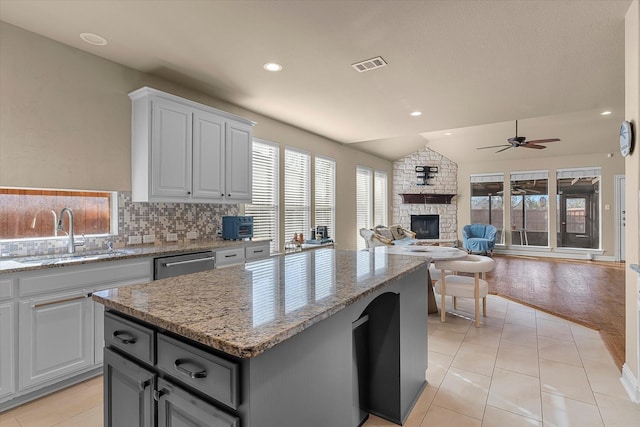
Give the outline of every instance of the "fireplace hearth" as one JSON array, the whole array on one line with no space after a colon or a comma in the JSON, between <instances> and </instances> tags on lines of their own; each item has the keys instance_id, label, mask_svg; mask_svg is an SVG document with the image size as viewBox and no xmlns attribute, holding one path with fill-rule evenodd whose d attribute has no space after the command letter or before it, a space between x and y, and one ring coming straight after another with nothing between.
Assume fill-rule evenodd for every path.
<instances>
[{"instance_id":1,"label":"fireplace hearth","mask_svg":"<svg viewBox=\"0 0 640 427\"><path fill-rule=\"evenodd\" d=\"M429 215L411 215L411 231L416 232L416 239L439 239L439 215L435 214Z\"/></svg>"}]
</instances>

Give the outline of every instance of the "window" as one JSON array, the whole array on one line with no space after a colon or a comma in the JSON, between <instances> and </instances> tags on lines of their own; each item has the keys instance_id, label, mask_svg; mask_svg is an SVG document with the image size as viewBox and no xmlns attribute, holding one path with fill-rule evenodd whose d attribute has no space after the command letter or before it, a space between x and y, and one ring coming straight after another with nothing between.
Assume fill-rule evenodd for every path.
<instances>
[{"instance_id":1,"label":"window","mask_svg":"<svg viewBox=\"0 0 640 427\"><path fill-rule=\"evenodd\" d=\"M67 191L1 188L0 193L0 239L48 238L55 237L60 233L61 237L69 230L68 223L68 217L66 213L63 220L64 231L57 232L57 224L61 210L65 207L71 208L74 215L74 234L83 235L117 234L111 230L117 230L117 215L112 215L112 208L118 204L113 202L115 193L103 192Z\"/></svg>"},{"instance_id":2,"label":"window","mask_svg":"<svg viewBox=\"0 0 640 427\"><path fill-rule=\"evenodd\" d=\"M370 168L358 166L356 170L356 207L357 249L361 249L365 248L365 244L358 231L362 228L371 228L375 225L387 225L387 173L380 171L374 171Z\"/></svg>"},{"instance_id":3,"label":"window","mask_svg":"<svg viewBox=\"0 0 640 427\"><path fill-rule=\"evenodd\" d=\"M511 185L511 242L515 245L548 246L548 225L549 221L548 210L548 171L533 171L531 172L524 172L512 173L510 181Z\"/></svg>"},{"instance_id":4,"label":"window","mask_svg":"<svg viewBox=\"0 0 640 427\"><path fill-rule=\"evenodd\" d=\"M599 166L594 168L566 169L557 171L557 228L557 247L565 247L595 249L599 248L600 242L599 238L600 228L599 197L599 188L601 172Z\"/></svg>"},{"instance_id":5,"label":"window","mask_svg":"<svg viewBox=\"0 0 640 427\"><path fill-rule=\"evenodd\" d=\"M308 236L310 228L310 155L307 153L288 148L285 151L284 167L285 183L284 188L285 228L284 232L285 236L285 241L291 239L295 233L303 233Z\"/></svg>"},{"instance_id":6,"label":"window","mask_svg":"<svg viewBox=\"0 0 640 427\"><path fill-rule=\"evenodd\" d=\"M388 225L387 216L387 173L380 171L375 171L374 176L374 225Z\"/></svg>"},{"instance_id":7,"label":"window","mask_svg":"<svg viewBox=\"0 0 640 427\"><path fill-rule=\"evenodd\" d=\"M252 185L252 203L245 205L245 214L254 217L254 237L271 239L270 249L272 253L278 251L279 203L279 149L277 144L261 140L254 140L252 155L253 180Z\"/></svg>"},{"instance_id":8,"label":"window","mask_svg":"<svg viewBox=\"0 0 640 427\"><path fill-rule=\"evenodd\" d=\"M503 236L504 211L503 195L504 193L504 174L471 175L471 211L470 222L494 225L498 229L497 242L504 244Z\"/></svg>"},{"instance_id":9,"label":"window","mask_svg":"<svg viewBox=\"0 0 640 427\"><path fill-rule=\"evenodd\" d=\"M317 156L315 158L315 225L327 226L329 236L335 236L335 175L336 165L335 160ZM309 238L314 238L314 236L309 236Z\"/></svg>"}]
</instances>

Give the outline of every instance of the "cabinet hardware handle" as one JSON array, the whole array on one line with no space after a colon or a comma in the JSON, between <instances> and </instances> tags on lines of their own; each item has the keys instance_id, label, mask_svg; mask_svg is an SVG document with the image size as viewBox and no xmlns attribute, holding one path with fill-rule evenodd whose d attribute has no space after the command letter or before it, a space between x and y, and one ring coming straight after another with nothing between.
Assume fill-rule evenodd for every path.
<instances>
[{"instance_id":1,"label":"cabinet hardware handle","mask_svg":"<svg viewBox=\"0 0 640 427\"><path fill-rule=\"evenodd\" d=\"M224 193L221 193L221 197L224 197Z\"/></svg>"},{"instance_id":2,"label":"cabinet hardware handle","mask_svg":"<svg viewBox=\"0 0 640 427\"><path fill-rule=\"evenodd\" d=\"M135 336L130 333L123 331L116 330L112 334L114 338L115 339L124 344L135 344L137 340Z\"/></svg>"},{"instance_id":3,"label":"cabinet hardware handle","mask_svg":"<svg viewBox=\"0 0 640 427\"><path fill-rule=\"evenodd\" d=\"M188 376L193 379L202 378L206 378L207 374L206 369L200 368L198 366L183 359L178 359L174 361L174 366L177 371L183 374ZM188 369L190 367L196 368L192 370ZM185 366L188 364L189 366Z\"/></svg>"},{"instance_id":4,"label":"cabinet hardware handle","mask_svg":"<svg viewBox=\"0 0 640 427\"><path fill-rule=\"evenodd\" d=\"M264 250L254 250L254 253L260 253L264 252Z\"/></svg>"},{"instance_id":5,"label":"cabinet hardware handle","mask_svg":"<svg viewBox=\"0 0 640 427\"><path fill-rule=\"evenodd\" d=\"M41 303L34 304L33 303L32 308L39 308L47 306L59 304L72 301L81 300L91 296L91 293L86 296L84 295L73 297L52 301Z\"/></svg>"},{"instance_id":6,"label":"cabinet hardware handle","mask_svg":"<svg viewBox=\"0 0 640 427\"><path fill-rule=\"evenodd\" d=\"M140 391L144 391L150 384L150 380L147 380L139 382L138 386Z\"/></svg>"},{"instance_id":7,"label":"cabinet hardware handle","mask_svg":"<svg viewBox=\"0 0 640 427\"><path fill-rule=\"evenodd\" d=\"M164 263L162 264L166 267L171 267L179 265L189 264L194 263L208 261L212 261L216 259L213 257L207 257L205 258L201 258L189 260L180 261Z\"/></svg>"},{"instance_id":8,"label":"cabinet hardware handle","mask_svg":"<svg viewBox=\"0 0 640 427\"><path fill-rule=\"evenodd\" d=\"M162 395L169 394L169 390L168 390L164 388L161 390L155 390L153 393L153 397L155 401L159 402L159 401Z\"/></svg>"},{"instance_id":9,"label":"cabinet hardware handle","mask_svg":"<svg viewBox=\"0 0 640 427\"><path fill-rule=\"evenodd\" d=\"M190 195L191 193L191 191L189 191L188 190L187 195Z\"/></svg>"},{"instance_id":10,"label":"cabinet hardware handle","mask_svg":"<svg viewBox=\"0 0 640 427\"><path fill-rule=\"evenodd\" d=\"M225 258L235 257L238 255L236 254L232 254L228 255L225 255Z\"/></svg>"}]
</instances>

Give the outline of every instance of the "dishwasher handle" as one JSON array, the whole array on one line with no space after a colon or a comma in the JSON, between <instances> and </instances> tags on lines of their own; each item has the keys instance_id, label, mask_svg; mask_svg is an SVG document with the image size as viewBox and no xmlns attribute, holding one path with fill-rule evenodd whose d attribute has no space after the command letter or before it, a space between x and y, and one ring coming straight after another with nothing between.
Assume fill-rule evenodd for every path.
<instances>
[{"instance_id":1,"label":"dishwasher handle","mask_svg":"<svg viewBox=\"0 0 640 427\"><path fill-rule=\"evenodd\" d=\"M188 264L190 264L208 261L214 261L215 257L211 256L211 257L200 258L187 260L171 262L166 262L161 264L165 267L170 267Z\"/></svg>"}]
</instances>

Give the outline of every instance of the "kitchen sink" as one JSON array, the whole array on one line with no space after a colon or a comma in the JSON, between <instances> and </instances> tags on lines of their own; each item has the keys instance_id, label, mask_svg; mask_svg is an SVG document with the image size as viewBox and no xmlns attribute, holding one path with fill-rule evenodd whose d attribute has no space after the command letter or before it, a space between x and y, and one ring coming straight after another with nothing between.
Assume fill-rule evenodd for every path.
<instances>
[{"instance_id":1,"label":"kitchen sink","mask_svg":"<svg viewBox=\"0 0 640 427\"><path fill-rule=\"evenodd\" d=\"M82 253L72 254L42 255L44 256L23 257L15 258L11 260L19 264L27 266L39 266L59 264L66 264L79 263L101 259L112 258L121 256L134 254L136 251L123 249L119 249L117 250L91 251Z\"/></svg>"}]
</instances>

